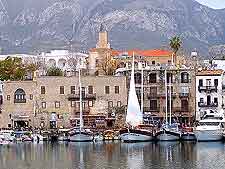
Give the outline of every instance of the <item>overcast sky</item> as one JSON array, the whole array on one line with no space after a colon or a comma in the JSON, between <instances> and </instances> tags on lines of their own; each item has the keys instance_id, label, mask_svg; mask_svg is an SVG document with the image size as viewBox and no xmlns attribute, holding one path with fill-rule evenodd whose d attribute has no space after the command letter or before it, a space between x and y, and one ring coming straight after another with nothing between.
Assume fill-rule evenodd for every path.
<instances>
[{"instance_id":1,"label":"overcast sky","mask_svg":"<svg viewBox=\"0 0 225 169\"><path fill-rule=\"evenodd\" d=\"M197 1L212 8L219 9L225 8L225 0L195 0Z\"/></svg>"}]
</instances>

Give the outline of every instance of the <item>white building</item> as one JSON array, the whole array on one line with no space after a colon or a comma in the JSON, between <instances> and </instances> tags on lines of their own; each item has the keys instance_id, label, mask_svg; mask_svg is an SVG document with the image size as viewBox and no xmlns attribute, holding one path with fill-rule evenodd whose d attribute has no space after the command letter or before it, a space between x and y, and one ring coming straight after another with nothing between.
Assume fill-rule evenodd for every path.
<instances>
[{"instance_id":1,"label":"white building","mask_svg":"<svg viewBox=\"0 0 225 169\"><path fill-rule=\"evenodd\" d=\"M200 120L203 115L204 111L208 109L218 112L222 112L220 111L223 110L224 106L223 93L224 75L224 71L222 70L216 69L218 70L202 70L197 73L196 78L196 120Z\"/></svg>"},{"instance_id":2,"label":"white building","mask_svg":"<svg viewBox=\"0 0 225 169\"><path fill-rule=\"evenodd\" d=\"M79 64L82 69L87 69L87 64L86 60L89 55L85 53L77 52L70 52L67 50L52 50L49 52L43 52L39 55L20 54L0 55L0 60L3 60L10 56L13 57L15 57L22 58L23 62L28 63L39 63L46 68L53 67L57 67L61 69L62 71L67 72L67 73L78 69L78 66ZM45 75L46 73L46 69L45 71L42 67L40 71L39 69L39 75Z\"/></svg>"}]
</instances>

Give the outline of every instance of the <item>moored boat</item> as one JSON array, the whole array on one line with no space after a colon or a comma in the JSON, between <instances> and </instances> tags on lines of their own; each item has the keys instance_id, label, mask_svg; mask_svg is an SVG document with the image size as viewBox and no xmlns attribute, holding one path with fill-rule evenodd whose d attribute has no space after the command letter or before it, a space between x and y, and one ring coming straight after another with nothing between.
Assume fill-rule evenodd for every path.
<instances>
[{"instance_id":1,"label":"moored boat","mask_svg":"<svg viewBox=\"0 0 225 169\"><path fill-rule=\"evenodd\" d=\"M59 129L58 134L59 132L58 141L69 141L69 133L70 129Z\"/></svg>"},{"instance_id":2,"label":"moored boat","mask_svg":"<svg viewBox=\"0 0 225 169\"><path fill-rule=\"evenodd\" d=\"M133 129L126 128L121 130L120 131L120 135L121 139L125 142L137 142L152 141L154 139L153 134L151 131L152 130L140 129L141 128Z\"/></svg>"},{"instance_id":3,"label":"moored boat","mask_svg":"<svg viewBox=\"0 0 225 169\"><path fill-rule=\"evenodd\" d=\"M223 139L223 130L224 116L223 112L219 113L214 112L210 110L207 110L205 113L205 114L199 122L199 123L195 129L194 132L196 136L197 141L219 141Z\"/></svg>"},{"instance_id":4,"label":"moored boat","mask_svg":"<svg viewBox=\"0 0 225 169\"><path fill-rule=\"evenodd\" d=\"M167 124L166 126L166 124L162 126L159 131L156 132L155 136L156 140L161 141L176 141L180 140L181 136L181 132L179 131L178 124Z\"/></svg>"},{"instance_id":5,"label":"moored boat","mask_svg":"<svg viewBox=\"0 0 225 169\"><path fill-rule=\"evenodd\" d=\"M93 141L94 138L93 133L94 132L92 132L88 129L81 128L83 129L77 128L78 129L74 128L73 130L69 132L69 141L74 142L86 142Z\"/></svg>"},{"instance_id":6,"label":"moored boat","mask_svg":"<svg viewBox=\"0 0 225 169\"><path fill-rule=\"evenodd\" d=\"M83 107L82 96L82 92L81 75L81 71L79 67L79 100L80 106L79 104L80 112L80 116L79 120L80 124L79 123L79 128L72 128L70 132L69 133L69 140L73 142L82 142L93 141L94 138L93 133L90 129L84 128L83 115L83 110L82 112Z\"/></svg>"},{"instance_id":7,"label":"moored boat","mask_svg":"<svg viewBox=\"0 0 225 169\"><path fill-rule=\"evenodd\" d=\"M134 55L133 57L132 68L131 75L130 86L128 100L127 113L126 118L126 122L128 126L126 129L124 129L120 130L120 139L125 142L132 142L149 141L153 140L152 131L153 130L150 130L138 128L138 126L143 124L143 112L141 111L135 87L134 74ZM142 79L142 89L143 87L143 77ZM143 93L143 88L142 90L142 95Z\"/></svg>"},{"instance_id":8,"label":"moored boat","mask_svg":"<svg viewBox=\"0 0 225 169\"><path fill-rule=\"evenodd\" d=\"M191 127L186 127L182 128L181 140L184 141L195 141L196 139L195 133L193 132L193 128Z\"/></svg>"}]
</instances>

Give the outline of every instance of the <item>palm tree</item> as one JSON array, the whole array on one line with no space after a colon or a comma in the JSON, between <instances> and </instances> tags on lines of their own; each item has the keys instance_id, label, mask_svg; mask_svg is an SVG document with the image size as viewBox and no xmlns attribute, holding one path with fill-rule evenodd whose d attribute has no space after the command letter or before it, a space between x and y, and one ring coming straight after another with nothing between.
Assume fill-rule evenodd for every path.
<instances>
[{"instance_id":1,"label":"palm tree","mask_svg":"<svg viewBox=\"0 0 225 169\"><path fill-rule=\"evenodd\" d=\"M176 63L176 55L181 46L182 42L179 36L175 36L170 39L170 44L169 42L170 47L173 51L173 62Z\"/></svg>"}]
</instances>

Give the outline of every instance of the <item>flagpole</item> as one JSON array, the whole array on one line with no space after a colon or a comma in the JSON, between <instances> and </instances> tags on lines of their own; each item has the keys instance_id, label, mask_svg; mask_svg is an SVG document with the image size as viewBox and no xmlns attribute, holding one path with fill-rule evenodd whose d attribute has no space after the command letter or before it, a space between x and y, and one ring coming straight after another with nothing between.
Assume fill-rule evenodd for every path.
<instances>
[{"instance_id":1,"label":"flagpole","mask_svg":"<svg viewBox=\"0 0 225 169\"><path fill-rule=\"evenodd\" d=\"M165 116L166 120L166 125L168 123L168 119L166 118L168 118L167 115L168 117L167 112L167 101L168 103L167 94L167 71L165 67L165 92L166 102L165 107L166 105L166 112Z\"/></svg>"}]
</instances>

